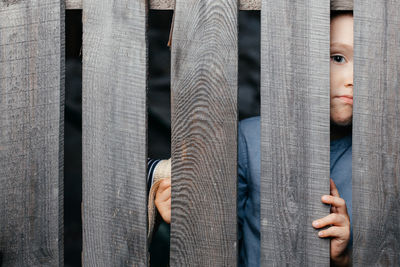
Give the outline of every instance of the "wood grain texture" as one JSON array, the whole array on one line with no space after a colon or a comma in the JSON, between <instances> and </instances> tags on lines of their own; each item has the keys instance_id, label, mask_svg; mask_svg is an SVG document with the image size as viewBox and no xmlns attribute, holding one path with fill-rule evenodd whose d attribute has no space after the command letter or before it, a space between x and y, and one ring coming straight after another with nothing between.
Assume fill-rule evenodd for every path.
<instances>
[{"instance_id":1,"label":"wood grain texture","mask_svg":"<svg viewBox=\"0 0 400 267\"><path fill-rule=\"evenodd\" d=\"M355 5L355 32L354 36L355 48L355 66L353 136L353 221L354 243L353 259L355 266L400 266L400 30L400 1L372 1L356 0Z\"/></svg>"},{"instance_id":2,"label":"wood grain texture","mask_svg":"<svg viewBox=\"0 0 400 267\"><path fill-rule=\"evenodd\" d=\"M66 4L66 9L82 9L82 1L84 0L65 0Z\"/></svg>"},{"instance_id":3,"label":"wood grain texture","mask_svg":"<svg viewBox=\"0 0 400 267\"><path fill-rule=\"evenodd\" d=\"M153 9L171 10L175 8L175 0L150 0L150 8ZM239 0L239 9L242 10L260 10L261 8L261 1L259 0Z\"/></svg>"},{"instance_id":4,"label":"wood grain texture","mask_svg":"<svg viewBox=\"0 0 400 267\"><path fill-rule=\"evenodd\" d=\"M3 266L63 266L63 132L64 104L64 18L65 8L62 1L54 0L33 1L1 0L0 5L0 185L0 254Z\"/></svg>"},{"instance_id":5,"label":"wood grain texture","mask_svg":"<svg viewBox=\"0 0 400 267\"><path fill-rule=\"evenodd\" d=\"M175 7L175 0L150 0L150 9L170 10L173 10Z\"/></svg>"},{"instance_id":6,"label":"wood grain texture","mask_svg":"<svg viewBox=\"0 0 400 267\"><path fill-rule=\"evenodd\" d=\"M171 80L172 84L171 107L172 133L172 212L170 266L235 266L237 261L237 226L236 205L237 169L237 92L238 48L237 23L238 9L236 0L223 1L205 0L177 0L172 47L172 66Z\"/></svg>"},{"instance_id":7,"label":"wood grain texture","mask_svg":"<svg viewBox=\"0 0 400 267\"><path fill-rule=\"evenodd\" d=\"M175 0L149 0L149 3L150 9L167 10L173 10L175 6ZM240 10L260 10L261 8L261 1L259 0L239 0L240 4L239 6ZM66 0L66 8L69 9L82 9L82 0Z\"/></svg>"},{"instance_id":8,"label":"wood grain texture","mask_svg":"<svg viewBox=\"0 0 400 267\"><path fill-rule=\"evenodd\" d=\"M353 10L353 0L331 0L331 10Z\"/></svg>"},{"instance_id":9,"label":"wood grain texture","mask_svg":"<svg viewBox=\"0 0 400 267\"><path fill-rule=\"evenodd\" d=\"M97 0L85 0L83 8L83 177L83 265L88 266L147 266L147 260L146 165L147 167L146 102L147 53L146 34L147 12L146 1L123 0L119 1L108 0L102 1L101 6Z\"/></svg>"},{"instance_id":10,"label":"wood grain texture","mask_svg":"<svg viewBox=\"0 0 400 267\"><path fill-rule=\"evenodd\" d=\"M175 0L149 0L150 9L169 10L173 10L175 7ZM239 0L239 10L261 10L261 0ZM353 0L331 0L331 10L353 10ZM82 0L66 0L66 9L82 9Z\"/></svg>"},{"instance_id":11,"label":"wood grain texture","mask_svg":"<svg viewBox=\"0 0 400 267\"><path fill-rule=\"evenodd\" d=\"M329 193L329 142L330 138L329 97L329 0L297 1L270 1L264 0L263 5L261 22L261 186L260 190L261 204L261 266L329 266L329 240L318 239L317 232L311 225L312 221L329 214L329 207L321 203L321 196Z\"/></svg>"}]
</instances>

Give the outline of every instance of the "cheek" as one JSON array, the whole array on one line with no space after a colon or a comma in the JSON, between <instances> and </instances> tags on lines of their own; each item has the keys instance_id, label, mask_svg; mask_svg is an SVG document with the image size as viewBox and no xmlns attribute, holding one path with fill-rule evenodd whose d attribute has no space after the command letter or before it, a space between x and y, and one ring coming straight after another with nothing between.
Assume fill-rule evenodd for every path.
<instances>
[{"instance_id":1,"label":"cheek","mask_svg":"<svg viewBox=\"0 0 400 267\"><path fill-rule=\"evenodd\" d=\"M340 83L339 79L340 75L339 76L339 71L336 66L332 63L330 65L330 89L331 95L335 90L335 88L339 88L340 87Z\"/></svg>"},{"instance_id":2,"label":"cheek","mask_svg":"<svg viewBox=\"0 0 400 267\"><path fill-rule=\"evenodd\" d=\"M345 125L351 121L352 117L353 107L351 106L353 105L343 104L336 100L331 100L330 111L330 118L336 123L340 125Z\"/></svg>"}]
</instances>

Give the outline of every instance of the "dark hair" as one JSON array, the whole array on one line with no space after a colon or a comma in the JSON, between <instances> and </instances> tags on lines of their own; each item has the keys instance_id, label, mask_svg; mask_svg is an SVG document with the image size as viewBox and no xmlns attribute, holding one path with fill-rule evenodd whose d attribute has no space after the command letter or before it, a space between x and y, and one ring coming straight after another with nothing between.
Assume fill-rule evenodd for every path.
<instances>
[{"instance_id":1,"label":"dark hair","mask_svg":"<svg viewBox=\"0 0 400 267\"><path fill-rule=\"evenodd\" d=\"M331 20L338 16L343 15L349 15L353 16L353 11L351 10L332 10L330 14L330 18Z\"/></svg>"}]
</instances>

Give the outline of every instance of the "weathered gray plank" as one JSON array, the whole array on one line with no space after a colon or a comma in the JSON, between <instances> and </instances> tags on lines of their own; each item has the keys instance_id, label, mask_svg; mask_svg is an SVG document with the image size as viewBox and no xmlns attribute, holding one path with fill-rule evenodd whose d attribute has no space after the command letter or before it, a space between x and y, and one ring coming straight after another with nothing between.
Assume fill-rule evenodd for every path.
<instances>
[{"instance_id":1,"label":"weathered gray plank","mask_svg":"<svg viewBox=\"0 0 400 267\"><path fill-rule=\"evenodd\" d=\"M353 215L354 249L353 258L355 266L400 266L400 118L400 1L388 1L356 0L355 5L355 33L354 37L355 45L355 76L353 134Z\"/></svg>"},{"instance_id":2,"label":"weathered gray plank","mask_svg":"<svg viewBox=\"0 0 400 267\"><path fill-rule=\"evenodd\" d=\"M153 9L161 9L165 10L174 9L175 7L175 0L150 0L150 8ZM261 8L261 1L259 0L238 0L240 10L260 10Z\"/></svg>"},{"instance_id":3,"label":"weathered gray plank","mask_svg":"<svg viewBox=\"0 0 400 267\"><path fill-rule=\"evenodd\" d=\"M175 6L175 0L149 0L149 9L169 10L173 10ZM239 1L240 5L239 6L240 10L260 10L261 8L261 1L259 0L241 0ZM82 0L66 0L66 8L69 9L82 9Z\"/></svg>"},{"instance_id":4,"label":"weathered gray plank","mask_svg":"<svg viewBox=\"0 0 400 267\"><path fill-rule=\"evenodd\" d=\"M150 9L169 10L173 10L175 6L175 0L149 0ZM261 10L261 0L239 0L239 10ZM331 0L331 10L353 10L353 0ZM82 0L66 0L66 9L82 9Z\"/></svg>"},{"instance_id":5,"label":"weathered gray plank","mask_svg":"<svg viewBox=\"0 0 400 267\"><path fill-rule=\"evenodd\" d=\"M158 9L167 10L174 9L175 5L175 0L150 0L150 9ZM353 8L353 0L330 0L331 4L331 10L352 10ZM239 0L239 9L242 10L261 10L261 0ZM69 1L80 1L78 0L66 0Z\"/></svg>"},{"instance_id":6,"label":"weathered gray plank","mask_svg":"<svg viewBox=\"0 0 400 267\"><path fill-rule=\"evenodd\" d=\"M353 10L353 0L331 0L331 10Z\"/></svg>"},{"instance_id":7,"label":"weathered gray plank","mask_svg":"<svg viewBox=\"0 0 400 267\"><path fill-rule=\"evenodd\" d=\"M263 0L261 17L261 142L261 266L325 266L329 265L329 240L321 240L311 225L312 221L329 214L329 207L321 203L321 196L329 193L329 121L329 0L297 1L271 1Z\"/></svg>"},{"instance_id":8,"label":"weathered gray plank","mask_svg":"<svg viewBox=\"0 0 400 267\"><path fill-rule=\"evenodd\" d=\"M63 266L63 142L64 94L64 16L65 8L62 1L54 0L32 1L22 1L2 0L0 4L0 185L0 255L4 266Z\"/></svg>"},{"instance_id":9,"label":"weathered gray plank","mask_svg":"<svg viewBox=\"0 0 400 267\"><path fill-rule=\"evenodd\" d=\"M146 34L147 7L145 1L136 1L126 0L116 1L108 0L100 3L96 0L85 0L83 8L83 173L83 262L85 266L145 266L147 262L146 218L146 168L147 164L146 111L146 95L147 53Z\"/></svg>"},{"instance_id":10,"label":"weathered gray plank","mask_svg":"<svg viewBox=\"0 0 400 267\"><path fill-rule=\"evenodd\" d=\"M82 9L82 1L84 0L66 0L66 9Z\"/></svg>"},{"instance_id":11,"label":"weathered gray plank","mask_svg":"<svg viewBox=\"0 0 400 267\"><path fill-rule=\"evenodd\" d=\"M171 102L172 136L172 213L170 266L235 266L237 261L236 200L237 162L237 73L238 65L237 12L237 0L223 1L205 0L176 0L175 23L172 45L172 72L171 76L172 88Z\"/></svg>"}]
</instances>

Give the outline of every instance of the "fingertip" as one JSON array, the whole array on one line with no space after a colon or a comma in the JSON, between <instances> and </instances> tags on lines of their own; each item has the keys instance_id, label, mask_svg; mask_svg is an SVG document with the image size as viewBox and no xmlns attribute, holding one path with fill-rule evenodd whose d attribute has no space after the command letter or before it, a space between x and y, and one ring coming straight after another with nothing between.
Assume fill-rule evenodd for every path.
<instances>
[{"instance_id":1,"label":"fingertip","mask_svg":"<svg viewBox=\"0 0 400 267\"><path fill-rule=\"evenodd\" d=\"M324 202L328 202L330 200L330 196L328 195L323 195L321 198L322 201Z\"/></svg>"},{"instance_id":2,"label":"fingertip","mask_svg":"<svg viewBox=\"0 0 400 267\"><path fill-rule=\"evenodd\" d=\"M160 187L164 189L168 187L170 184L170 179L163 179L160 184Z\"/></svg>"}]
</instances>

